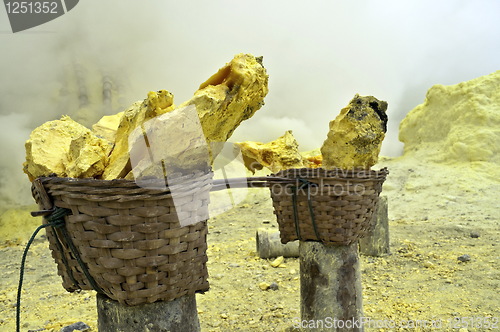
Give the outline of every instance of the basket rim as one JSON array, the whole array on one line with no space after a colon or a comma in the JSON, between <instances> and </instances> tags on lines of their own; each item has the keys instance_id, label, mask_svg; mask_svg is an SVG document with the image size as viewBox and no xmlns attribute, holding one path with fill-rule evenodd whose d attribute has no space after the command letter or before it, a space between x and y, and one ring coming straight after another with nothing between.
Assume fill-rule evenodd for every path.
<instances>
[{"instance_id":1,"label":"basket rim","mask_svg":"<svg viewBox=\"0 0 500 332\"><path fill-rule=\"evenodd\" d=\"M47 183L47 182L73 185L84 184L104 184L108 185L121 184L136 184L138 180L143 181L148 183L163 182L165 181L165 178L160 178L149 176L139 178L130 180L128 179L113 179L109 180L92 178L78 178L70 177L48 176L42 176L35 179L40 181L43 183ZM171 178L169 178L171 183L175 184L183 182L185 180L195 179L199 177L200 178L206 177L213 176L213 171L207 171L203 172L194 172L186 174L182 174L179 176L175 176L176 173L173 173Z\"/></svg>"},{"instance_id":2,"label":"basket rim","mask_svg":"<svg viewBox=\"0 0 500 332\"><path fill-rule=\"evenodd\" d=\"M291 178L328 178L342 180L356 180L360 181L375 180L385 180L390 171L385 167L378 170L366 169L360 168L348 169L336 168L328 169L320 167L321 168L296 168L284 170L272 174L272 176Z\"/></svg>"},{"instance_id":3,"label":"basket rim","mask_svg":"<svg viewBox=\"0 0 500 332\"><path fill-rule=\"evenodd\" d=\"M165 183L164 179L153 178L146 180L141 180L140 184L135 180L119 179L107 180L88 178L46 177L41 177L34 180L32 184L32 193L35 188L37 183L52 195L59 195L63 193L68 197L79 198L84 194L87 201L98 201L103 200L103 194L106 201L112 201L123 202L132 200L168 198L175 196L179 198L185 196L198 192L210 191L212 184L213 172L200 173L192 173L174 178L169 183Z\"/></svg>"}]
</instances>

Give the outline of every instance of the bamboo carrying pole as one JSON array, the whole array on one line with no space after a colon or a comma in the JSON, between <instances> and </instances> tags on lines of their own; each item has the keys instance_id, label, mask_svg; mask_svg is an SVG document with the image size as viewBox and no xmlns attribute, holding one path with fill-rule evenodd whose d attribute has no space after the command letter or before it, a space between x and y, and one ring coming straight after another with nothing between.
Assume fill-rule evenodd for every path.
<instances>
[{"instance_id":1,"label":"bamboo carrying pole","mask_svg":"<svg viewBox=\"0 0 500 332\"><path fill-rule=\"evenodd\" d=\"M319 242L300 241L300 266L301 326L310 331L363 331L363 327L359 326L362 316L362 298L361 277L357 242L347 246L327 246Z\"/></svg>"},{"instance_id":2,"label":"bamboo carrying pole","mask_svg":"<svg viewBox=\"0 0 500 332\"><path fill-rule=\"evenodd\" d=\"M185 295L171 301L162 301L149 304L145 304L134 306L123 305L103 295L97 294L98 332L127 332L150 331L168 331L175 332L179 331L196 332L200 332L200 325L197 312L195 295Z\"/></svg>"}]
</instances>

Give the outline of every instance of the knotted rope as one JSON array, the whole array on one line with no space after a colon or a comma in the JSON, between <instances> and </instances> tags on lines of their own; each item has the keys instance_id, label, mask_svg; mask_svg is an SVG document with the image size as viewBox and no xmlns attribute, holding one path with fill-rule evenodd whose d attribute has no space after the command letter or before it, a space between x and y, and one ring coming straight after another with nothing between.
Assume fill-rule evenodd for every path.
<instances>
[{"instance_id":1,"label":"knotted rope","mask_svg":"<svg viewBox=\"0 0 500 332\"><path fill-rule=\"evenodd\" d=\"M71 210L63 208L55 207L49 216L45 217L46 223L37 227L27 243L22 256L19 281L17 293L16 312L16 331L20 332L20 317L21 297L25 266L28 252L30 247L40 230L48 227L52 227L55 229L59 229L65 242L75 257L92 287L99 293L104 293L90 274L86 265L83 261L78 251L72 241L65 227L65 222L64 217L72 212ZM74 284L79 285L74 277L64 253L62 245L58 237L56 235L56 243L62 257L63 262Z\"/></svg>"}]
</instances>

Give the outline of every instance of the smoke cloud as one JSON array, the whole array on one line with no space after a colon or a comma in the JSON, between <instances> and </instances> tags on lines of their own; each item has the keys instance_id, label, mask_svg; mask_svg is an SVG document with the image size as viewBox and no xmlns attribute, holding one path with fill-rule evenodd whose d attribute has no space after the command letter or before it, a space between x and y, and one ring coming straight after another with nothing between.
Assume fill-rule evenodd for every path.
<instances>
[{"instance_id":1,"label":"smoke cloud","mask_svg":"<svg viewBox=\"0 0 500 332\"><path fill-rule=\"evenodd\" d=\"M264 107L234 133L231 141L270 141L280 136L288 129L292 129L303 151L318 148L326 137L328 124L355 94L372 95L389 103L388 134L382 150L382 155L397 156L403 149L397 139L398 125L406 113L424 100L426 90L434 84L454 84L500 70L500 45L498 41L500 3L494 0L464 1L398 1L394 0L372 1L272 1L258 0L250 2L218 1L181 1L82 0L74 9L56 20L23 32L11 34L5 10L0 9L0 120L2 155L0 162L0 196L4 203L31 203L28 179L22 172L24 157L24 143L32 129L44 122L67 114L89 125L101 116L118 112L137 100L143 99L150 90L166 89L174 93L176 105L188 99L201 83L236 54L241 52L264 56L264 63L270 76L269 91Z\"/></svg>"}]
</instances>

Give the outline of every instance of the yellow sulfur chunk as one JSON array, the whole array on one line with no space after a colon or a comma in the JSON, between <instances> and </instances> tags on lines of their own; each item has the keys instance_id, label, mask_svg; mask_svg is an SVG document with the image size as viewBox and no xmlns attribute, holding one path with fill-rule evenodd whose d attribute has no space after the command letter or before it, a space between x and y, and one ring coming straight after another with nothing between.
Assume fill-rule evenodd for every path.
<instances>
[{"instance_id":1,"label":"yellow sulfur chunk","mask_svg":"<svg viewBox=\"0 0 500 332\"><path fill-rule=\"evenodd\" d=\"M169 112L174 108L173 103L173 95L165 90L159 90L161 91L148 93L148 97L143 101L134 103L128 110L126 110L121 118L119 126L116 133L115 144L112 152L110 156L109 167L106 168L102 177L106 180L121 178L125 177L132 169L129 158L129 136L136 128L141 126L147 121L159 115Z\"/></svg>"},{"instance_id":2,"label":"yellow sulfur chunk","mask_svg":"<svg viewBox=\"0 0 500 332\"><path fill-rule=\"evenodd\" d=\"M118 128L122 117L125 112L121 112L114 115L104 116L95 124L91 127L95 135L105 139L112 144L115 142L116 134Z\"/></svg>"},{"instance_id":3,"label":"yellow sulfur chunk","mask_svg":"<svg viewBox=\"0 0 500 332\"><path fill-rule=\"evenodd\" d=\"M79 137L71 141L68 156L68 161L66 173L68 177L83 178L99 177L103 172L108 163L108 155L111 150L111 145L105 140L101 139L96 136L89 133L85 136Z\"/></svg>"},{"instance_id":4,"label":"yellow sulfur chunk","mask_svg":"<svg viewBox=\"0 0 500 332\"><path fill-rule=\"evenodd\" d=\"M322 157L320 149L318 149L320 148L309 151L303 152L300 153L305 160L306 167L311 168L317 168L321 167L322 163Z\"/></svg>"},{"instance_id":5,"label":"yellow sulfur chunk","mask_svg":"<svg viewBox=\"0 0 500 332\"><path fill-rule=\"evenodd\" d=\"M195 107L191 106L186 108L178 108L146 122L129 136L130 154L131 164L133 168L125 179L132 179L147 176L163 178L172 173L184 173L198 170L205 171L209 166L210 161L208 148Z\"/></svg>"},{"instance_id":6,"label":"yellow sulfur chunk","mask_svg":"<svg viewBox=\"0 0 500 332\"><path fill-rule=\"evenodd\" d=\"M212 161L223 146L220 143L226 142L241 122L251 117L264 103L264 98L268 92L268 76L262 64L262 58L256 57L250 54L238 54L227 64L205 82L201 84L199 90L195 92L194 97L179 106L195 105L198 113L205 137L211 149Z\"/></svg>"},{"instance_id":7,"label":"yellow sulfur chunk","mask_svg":"<svg viewBox=\"0 0 500 332\"><path fill-rule=\"evenodd\" d=\"M306 162L298 150L298 144L292 134L292 131L287 131L285 134L274 141L268 143L254 142L249 141L237 143L236 144L241 150L246 167L253 172L256 170L262 169L263 166L269 169L273 172L277 172L285 169L306 167Z\"/></svg>"},{"instance_id":8,"label":"yellow sulfur chunk","mask_svg":"<svg viewBox=\"0 0 500 332\"><path fill-rule=\"evenodd\" d=\"M169 170L184 172L208 166L240 123L249 118L263 105L263 100L268 91L268 77L261 59L249 54L238 54L214 75L201 85L192 98L177 108L173 104L173 95L167 91L149 92L146 99L135 103L128 110L113 116L106 116L93 126L93 132L67 117L57 121L49 122L34 130L26 144L27 160L23 168L31 179L55 173L59 176L101 178L107 180L122 178L132 179L138 176L151 176L164 177ZM133 166L137 172L132 171Z\"/></svg>"},{"instance_id":9,"label":"yellow sulfur chunk","mask_svg":"<svg viewBox=\"0 0 500 332\"><path fill-rule=\"evenodd\" d=\"M107 158L110 147L106 141L94 135L90 130L76 122L66 115L59 120L47 122L34 130L25 145L26 151L26 161L24 164L24 171L32 181L38 177L47 176L54 173L62 177L72 177L76 178L89 177L97 177L102 173L108 162Z\"/></svg>"},{"instance_id":10,"label":"yellow sulfur chunk","mask_svg":"<svg viewBox=\"0 0 500 332\"><path fill-rule=\"evenodd\" d=\"M322 167L327 168L341 168L345 169L356 168L363 168L368 169L377 163L382 142L385 136L387 120L386 109L387 111L387 102L379 100L372 96L359 96L357 93L354 98L350 101L349 105L342 109L340 113L329 125L329 132L327 138L324 142L321 151L323 160Z\"/></svg>"},{"instance_id":11,"label":"yellow sulfur chunk","mask_svg":"<svg viewBox=\"0 0 500 332\"><path fill-rule=\"evenodd\" d=\"M143 155L143 160L133 165L134 170L126 175L127 180L143 176L165 177L170 171L181 172L188 172L194 169L202 169L207 167L219 153L223 145L242 121L248 119L264 104L263 100L268 91L268 77L260 59L248 54L238 54L227 64L200 86L192 98L182 104L174 110L144 125L142 135L148 139L149 148L149 155ZM132 137L133 157L138 160L136 151L144 150L144 138L136 134ZM187 110L194 110L195 121ZM161 103L155 101L150 103L164 107ZM123 176L123 174L114 172L113 176ZM158 147L163 147L161 151Z\"/></svg>"}]
</instances>

